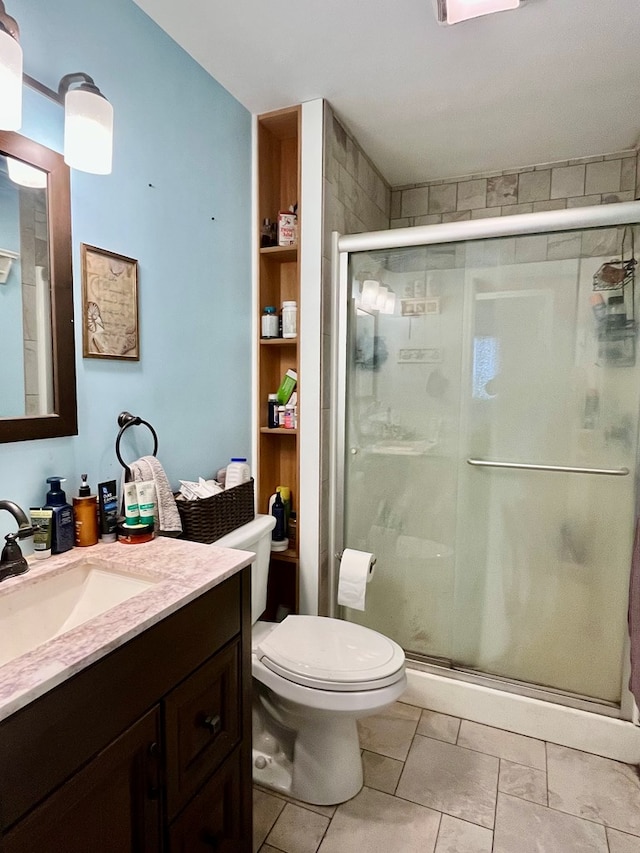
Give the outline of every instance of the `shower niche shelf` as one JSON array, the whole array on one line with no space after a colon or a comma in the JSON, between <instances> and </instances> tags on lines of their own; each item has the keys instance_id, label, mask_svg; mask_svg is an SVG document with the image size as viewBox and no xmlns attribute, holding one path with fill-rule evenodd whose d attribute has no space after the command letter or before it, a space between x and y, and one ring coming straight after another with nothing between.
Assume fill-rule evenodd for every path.
<instances>
[{"instance_id":1,"label":"shower niche shelf","mask_svg":"<svg viewBox=\"0 0 640 853\"><path fill-rule=\"evenodd\" d=\"M258 279L257 324L260 330L260 316L265 306L274 305L279 312L284 301L295 300L300 309L300 274L298 245L260 247L260 225L265 219L276 220L279 211L287 210L300 202L300 182L301 106L296 106L257 116L257 175L258 193L256 230ZM258 415L257 431L257 511L263 513L268 512L268 503L277 486L288 486L291 491L292 508L298 513L298 526L304 523L299 514L299 446L297 429L268 429L267 412L268 394L276 392L287 369L295 369L299 376L298 339L261 339L257 348ZM283 552L271 552L266 618L274 619L286 612L296 613L298 609L298 550L293 548ZM298 419L300 425L300 391L298 387ZM301 228L301 212L298 207L298 234Z\"/></svg>"}]
</instances>

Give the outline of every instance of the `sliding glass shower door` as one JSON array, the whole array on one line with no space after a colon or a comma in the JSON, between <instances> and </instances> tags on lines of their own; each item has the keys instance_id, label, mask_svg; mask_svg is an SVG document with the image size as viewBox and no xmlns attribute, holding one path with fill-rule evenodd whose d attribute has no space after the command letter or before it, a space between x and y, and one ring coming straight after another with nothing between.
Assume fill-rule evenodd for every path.
<instances>
[{"instance_id":1,"label":"sliding glass shower door","mask_svg":"<svg viewBox=\"0 0 640 853\"><path fill-rule=\"evenodd\" d=\"M635 225L351 253L344 473L344 545L376 553L376 575L368 586L366 611L347 610L347 617L388 634L414 655L463 669L613 703L620 701L633 521L640 381L635 352L637 310L632 252Z\"/></svg>"}]
</instances>

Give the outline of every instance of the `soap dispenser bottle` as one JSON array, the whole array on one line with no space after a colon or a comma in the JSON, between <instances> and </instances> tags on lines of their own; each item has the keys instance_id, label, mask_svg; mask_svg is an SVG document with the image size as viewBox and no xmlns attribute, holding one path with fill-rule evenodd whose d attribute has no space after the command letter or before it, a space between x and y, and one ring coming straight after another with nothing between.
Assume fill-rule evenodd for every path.
<instances>
[{"instance_id":1,"label":"soap dispenser bottle","mask_svg":"<svg viewBox=\"0 0 640 853\"><path fill-rule=\"evenodd\" d=\"M51 509L53 513L52 520L52 541L51 545L53 554L59 554L71 549L74 544L74 527L73 508L67 503L65 492L61 489L60 485L64 478L56 476L47 478L46 482L51 486L47 494L46 499L45 509Z\"/></svg>"},{"instance_id":2,"label":"soap dispenser bottle","mask_svg":"<svg viewBox=\"0 0 640 853\"><path fill-rule=\"evenodd\" d=\"M87 479L87 474L81 474L82 481L78 496L73 498L73 508L75 531L75 545L81 547L98 544L97 502L96 495L92 495Z\"/></svg>"}]
</instances>

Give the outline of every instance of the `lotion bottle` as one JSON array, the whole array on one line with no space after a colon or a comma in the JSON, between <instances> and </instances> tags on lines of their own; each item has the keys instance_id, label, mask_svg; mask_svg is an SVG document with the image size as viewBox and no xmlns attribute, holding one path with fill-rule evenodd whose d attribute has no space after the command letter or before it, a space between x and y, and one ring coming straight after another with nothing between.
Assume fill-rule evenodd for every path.
<instances>
[{"instance_id":1,"label":"lotion bottle","mask_svg":"<svg viewBox=\"0 0 640 853\"><path fill-rule=\"evenodd\" d=\"M51 548L53 555L65 552L73 547L75 535L73 509L67 502L65 492L59 487L64 478L57 476L47 478L46 482L51 486L47 494L44 509L51 509L53 513L52 522L52 533Z\"/></svg>"},{"instance_id":2,"label":"lotion bottle","mask_svg":"<svg viewBox=\"0 0 640 853\"><path fill-rule=\"evenodd\" d=\"M82 474L82 483L80 487L78 497L73 497L73 506L75 534L75 545L82 547L98 544L98 523L96 495L91 495L90 487L87 482L87 474Z\"/></svg>"}]
</instances>

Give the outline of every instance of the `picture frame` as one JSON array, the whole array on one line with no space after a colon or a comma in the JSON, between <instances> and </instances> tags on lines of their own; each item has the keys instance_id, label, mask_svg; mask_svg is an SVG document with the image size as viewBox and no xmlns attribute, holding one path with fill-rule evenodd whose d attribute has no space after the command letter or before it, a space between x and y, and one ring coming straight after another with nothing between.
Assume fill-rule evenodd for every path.
<instances>
[{"instance_id":1,"label":"picture frame","mask_svg":"<svg viewBox=\"0 0 640 853\"><path fill-rule=\"evenodd\" d=\"M82 323L83 357L140 361L138 302L138 261L110 251L81 243L82 283Z\"/></svg>"}]
</instances>

